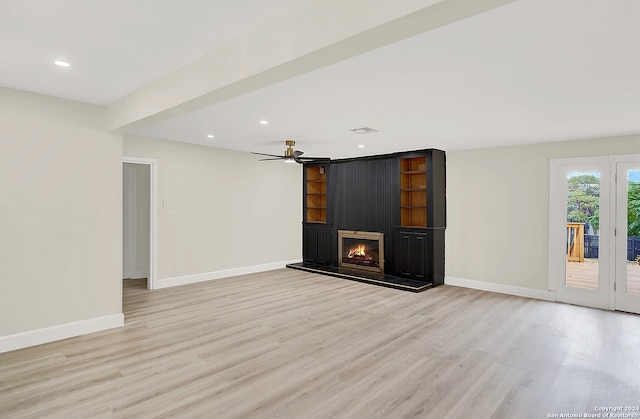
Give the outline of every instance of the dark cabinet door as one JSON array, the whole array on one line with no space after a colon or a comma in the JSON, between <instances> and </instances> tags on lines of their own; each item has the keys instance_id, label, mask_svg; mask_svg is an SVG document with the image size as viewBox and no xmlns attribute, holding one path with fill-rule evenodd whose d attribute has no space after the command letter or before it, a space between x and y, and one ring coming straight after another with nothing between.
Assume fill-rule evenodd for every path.
<instances>
[{"instance_id":1,"label":"dark cabinet door","mask_svg":"<svg viewBox=\"0 0 640 419\"><path fill-rule=\"evenodd\" d=\"M317 230L308 227L304 227L304 251L303 260L306 262L315 262L317 255Z\"/></svg>"},{"instance_id":2,"label":"dark cabinet door","mask_svg":"<svg viewBox=\"0 0 640 419\"><path fill-rule=\"evenodd\" d=\"M395 241L395 270L397 275L419 280L429 281L429 243L428 233L423 231L413 231L397 230Z\"/></svg>"},{"instance_id":3,"label":"dark cabinet door","mask_svg":"<svg viewBox=\"0 0 640 419\"><path fill-rule=\"evenodd\" d=\"M428 252L427 237L427 233L413 233L410 252L413 264L412 265L412 277L416 279L426 280L428 276L427 253Z\"/></svg>"},{"instance_id":4,"label":"dark cabinet door","mask_svg":"<svg viewBox=\"0 0 640 419\"><path fill-rule=\"evenodd\" d=\"M324 264L328 264L328 251L327 247L328 243L327 230L326 228L322 228L317 230L317 248L316 263Z\"/></svg>"},{"instance_id":5,"label":"dark cabinet door","mask_svg":"<svg viewBox=\"0 0 640 419\"><path fill-rule=\"evenodd\" d=\"M328 234L326 225L305 225L303 231L303 261L308 262L322 264L329 264L328 238Z\"/></svg>"},{"instance_id":6,"label":"dark cabinet door","mask_svg":"<svg viewBox=\"0 0 640 419\"><path fill-rule=\"evenodd\" d=\"M410 277L412 273L412 258L411 251L412 247L411 242L413 234L411 233L401 231L396 233L395 248L395 269L397 273L402 276Z\"/></svg>"}]
</instances>

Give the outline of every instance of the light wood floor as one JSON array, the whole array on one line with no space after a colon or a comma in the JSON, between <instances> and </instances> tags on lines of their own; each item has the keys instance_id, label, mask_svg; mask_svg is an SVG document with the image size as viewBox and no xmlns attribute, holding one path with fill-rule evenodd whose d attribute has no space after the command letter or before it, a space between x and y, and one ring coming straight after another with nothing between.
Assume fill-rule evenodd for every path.
<instances>
[{"instance_id":1,"label":"light wood floor","mask_svg":"<svg viewBox=\"0 0 640 419\"><path fill-rule=\"evenodd\" d=\"M145 418L150 417L219 418L547 418L548 413L595 413L595 406L639 405L640 390L640 316L592 309L447 286L417 294L288 269L154 291L133 287L125 289L124 307L126 327L0 354L0 418Z\"/></svg>"}]
</instances>

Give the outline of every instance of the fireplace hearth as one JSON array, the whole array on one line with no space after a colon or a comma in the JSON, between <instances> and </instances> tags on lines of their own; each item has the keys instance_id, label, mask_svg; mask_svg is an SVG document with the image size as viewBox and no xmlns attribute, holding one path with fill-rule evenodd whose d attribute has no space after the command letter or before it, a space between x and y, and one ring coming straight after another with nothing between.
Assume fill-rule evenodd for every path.
<instances>
[{"instance_id":1,"label":"fireplace hearth","mask_svg":"<svg viewBox=\"0 0 640 419\"><path fill-rule=\"evenodd\" d=\"M383 233L360 231L338 230L338 262L340 267L384 273L384 250Z\"/></svg>"}]
</instances>

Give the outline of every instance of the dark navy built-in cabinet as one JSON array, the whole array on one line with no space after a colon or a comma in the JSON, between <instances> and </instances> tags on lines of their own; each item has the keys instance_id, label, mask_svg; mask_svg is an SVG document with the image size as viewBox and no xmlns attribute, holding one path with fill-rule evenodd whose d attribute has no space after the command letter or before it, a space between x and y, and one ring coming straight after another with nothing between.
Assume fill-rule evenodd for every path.
<instances>
[{"instance_id":1,"label":"dark navy built-in cabinet","mask_svg":"<svg viewBox=\"0 0 640 419\"><path fill-rule=\"evenodd\" d=\"M384 233L384 274L436 285L444 283L444 233L446 225L446 169L445 154L442 150L429 149L394 154L337 160L320 164L304 164L303 216L303 262L332 267L338 267L337 230L345 230L379 232Z\"/></svg>"}]
</instances>

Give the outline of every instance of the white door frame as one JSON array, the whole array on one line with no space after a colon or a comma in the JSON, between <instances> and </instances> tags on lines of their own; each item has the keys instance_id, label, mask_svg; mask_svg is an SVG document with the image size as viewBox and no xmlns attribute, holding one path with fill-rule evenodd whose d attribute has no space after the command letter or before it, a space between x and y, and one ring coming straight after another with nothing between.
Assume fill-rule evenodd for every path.
<instances>
[{"instance_id":1,"label":"white door frame","mask_svg":"<svg viewBox=\"0 0 640 419\"><path fill-rule=\"evenodd\" d=\"M152 290L156 288L157 274L157 167L158 161L154 159L127 156L123 156L122 163L143 164L149 166L150 174L150 188L149 192L150 200L150 216L149 241L150 245L149 252L149 277L147 281L147 289Z\"/></svg>"}]
</instances>

